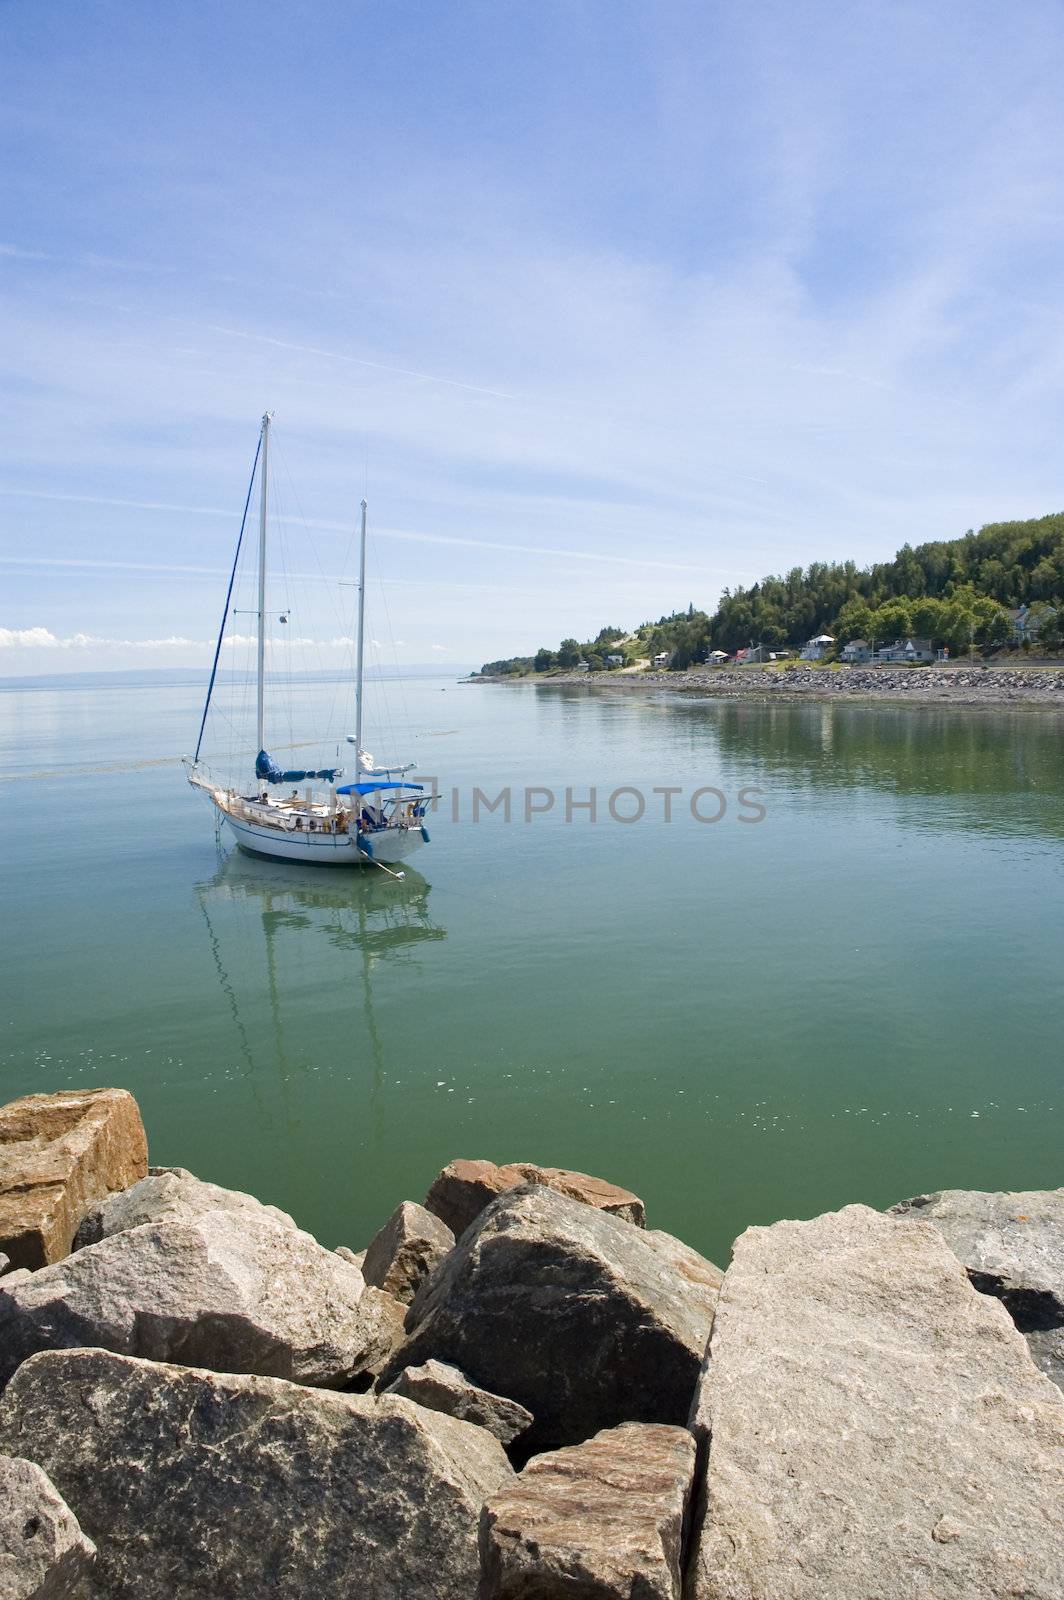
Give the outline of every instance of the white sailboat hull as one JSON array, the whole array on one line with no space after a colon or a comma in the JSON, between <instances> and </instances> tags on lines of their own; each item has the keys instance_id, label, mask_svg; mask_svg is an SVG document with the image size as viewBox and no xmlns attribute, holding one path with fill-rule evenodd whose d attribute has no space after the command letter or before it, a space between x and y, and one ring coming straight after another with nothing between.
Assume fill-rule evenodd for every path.
<instances>
[{"instance_id":1,"label":"white sailboat hull","mask_svg":"<svg viewBox=\"0 0 1064 1600\"><path fill-rule=\"evenodd\" d=\"M367 854L358 848L353 837L345 833L332 834L298 830L287 831L271 826L262 826L222 812L240 848L257 855L306 864L341 866L370 865ZM408 857L425 842L421 828L396 826L385 829L368 836L373 859L389 865Z\"/></svg>"}]
</instances>

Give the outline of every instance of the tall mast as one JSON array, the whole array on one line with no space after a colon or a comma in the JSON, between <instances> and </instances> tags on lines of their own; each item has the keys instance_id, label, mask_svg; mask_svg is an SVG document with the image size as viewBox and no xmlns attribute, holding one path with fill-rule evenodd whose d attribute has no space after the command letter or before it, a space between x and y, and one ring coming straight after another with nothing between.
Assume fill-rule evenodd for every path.
<instances>
[{"instance_id":1,"label":"tall mast","mask_svg":"<svg viewBox=\"0 0 1064 1600\"><path fill-rule=\"evenodd\" d=\"M265 615L267 506L269 428L272 414L267 413L262 417L258 573L258 595L257 612L258 624L257 647L257 748L260 752L264 748L264 698L266 619Z\"/></svg>"},{"instance_id":2,"label":"tall mast","mask_svg":"<svg viewBox=\"0 0 1064 1600\"><path fill-rule=\"evenodd\" d=\"M363 687L365 587L366 557L367 503L364 498L361 503L360 557L358 595L358 617L356 675L356 766L355 781L360 780L362 769Z\"/></svg>"}]
</instances>

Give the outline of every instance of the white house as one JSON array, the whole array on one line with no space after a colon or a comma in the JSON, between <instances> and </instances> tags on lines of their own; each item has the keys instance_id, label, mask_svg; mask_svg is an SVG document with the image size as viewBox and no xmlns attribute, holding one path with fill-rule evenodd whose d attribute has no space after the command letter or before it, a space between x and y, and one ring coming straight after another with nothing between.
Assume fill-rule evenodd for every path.
<instances>
[{"instance_id":1,"label":"white house","mask_svg":"<svg viewBox=\"0 0 1064 1600\"><path fill-rule=\"evenodd\" d=\"M670 660L670 653L664 651L654 655L652 664L655 670L662 670L667 668Z\"/></svg>"},{"instance_id":2,"label":"white house","mask_svg":"<svg viewBox=\"0 0 1064 1600\"><path fill-rule=\"evenodd\" d=\"M846 644L840 654L840 660L850 664L862 664L872 662L872 650L868 642L862 639L853 639Z\"/></svg>"},{"instance_id":3,"label":"white house","mask_svg":"<svg viewBox=\"0 0 1064 1600\"><path fill-rule=\"evenodd\" d=\"M714 666L723 666L729 659L728 654L721 650L717 649L709 652L706 658L708 664Z\"/></svg>"},{"instance_id":4,"label":"white house","mask_svg":"<svg viewBox=\"0 0 1064 1600\"><path fill-rule=\"evenodd\" d=\"M587 672L590 670L589 663L585 660L581 659L576 664L573 670L577 672Z\"/></svg>"},{"instance_id":5,"label":"white house","mask_svg":"<svg viewBox=\"0 0 1064 1600\"><path fill-rule=\"evenodd\" d=\"M880 662L913 664L931 662L935 660L935 652L929 639L919 638L897 639L893 644L882 648L876 652L875 660Z\"/></svg>"},{"instance_id":6,"label":"white house","mask_svg":"<svg viewBox=\"0 0 1064 1600\"><path fill-rule=\"evenodd\" d=\"M835 642L834 636L823 634L809 640L800 653L800 659L808 661L820 661Z\"/></svg>"},{"instance_id":7,"label":"white house","mask_svg":"<svg viewBox=\"0 0 1064 1600\"><path fill-rule=\"evenodd\" d=\"M606 655L605 660L607 667L611 668L622 667L625 663L625 656L616 653Z\"/></svg>"}]
</instances>

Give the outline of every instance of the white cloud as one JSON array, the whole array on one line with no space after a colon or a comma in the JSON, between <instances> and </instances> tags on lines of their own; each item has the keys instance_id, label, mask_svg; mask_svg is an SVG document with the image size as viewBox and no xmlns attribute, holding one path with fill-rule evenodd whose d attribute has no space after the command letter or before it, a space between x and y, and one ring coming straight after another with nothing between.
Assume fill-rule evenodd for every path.
<instances>
[{"instance_id":1,"label":"white cloud","mask_svg":"<svg viewBox=\"0 0 1064 1600\"><path fill-rule=\"evenodd\" d=\"M188 649L201 650L208 647L205 642L177 636L163 638L135 639L108 638L80 632L67 637L59 637L47 628L41 626L24 629L0 628L0 649L20 650L77 651L108 649L152 651L167 651Z\"/></svg>"}]
</instances>

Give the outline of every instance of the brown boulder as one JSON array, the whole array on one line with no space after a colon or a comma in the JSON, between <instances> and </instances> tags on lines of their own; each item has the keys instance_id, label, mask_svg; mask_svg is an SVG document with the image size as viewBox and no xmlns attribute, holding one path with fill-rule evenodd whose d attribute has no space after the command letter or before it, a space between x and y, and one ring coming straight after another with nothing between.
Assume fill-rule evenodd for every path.
<instances>
[{"instance_id":1,"label":"brown boulder","mask_svg":"<svg viewBox=\"0 0 1064 1600\"><path fill-rule=\"evenodd\" d=\"M0 1108L0 1246L15 1267L40 1268L68 1256L80 1222L90 1208L147 1175L147 1141L134 1096L119 1088L24 1096Z\"/></svg>"},{"instance_id":2,"label":"brown boulder","mask_svg":"<svg viewBox=\"0 0 1064 1600\"><path fill-rule=\"evenodd\" d=\"M448 1226L424 1207L405 1200L396 1209L386 1223L373 1238L365 1253L362 1269L366 1283L385 1291L408 1306L422 1282L453 1248L456 1238Z\"/></svg>"},{"instance_id":3,"label":"brown boulder","mask_svg":"<svg viewBox=\"0 0 1064 1600\"><path fill-rule=\"evenodd\" d=\"M526 1163L513 1163L500 1166L489 1161L460 1159L451 1162L436 1178L426 1199L425 1208L441 1219L458 1238L488 1204L506 1191L532 1183L542 1184L558 1193L641 1227L645 1225L644 1203L633 1193L599 1178L578 1172Z\"/></svg>"},{"instance_id":4,"label":"brown boulder","mask_svg":"<svg viewBox=\"0 0 1064 1600\"><path fill-rule=\"evenodd\" d=\"M534 1458L517 1479L494 1493L486 1502L480 1520L481 1600L633 1600L680 1600L684 1521L695 1467L695 1441L685 1428L648 1424L626 1424L601 1432L585 1443Z\"/></svg>"}]
</instances>

